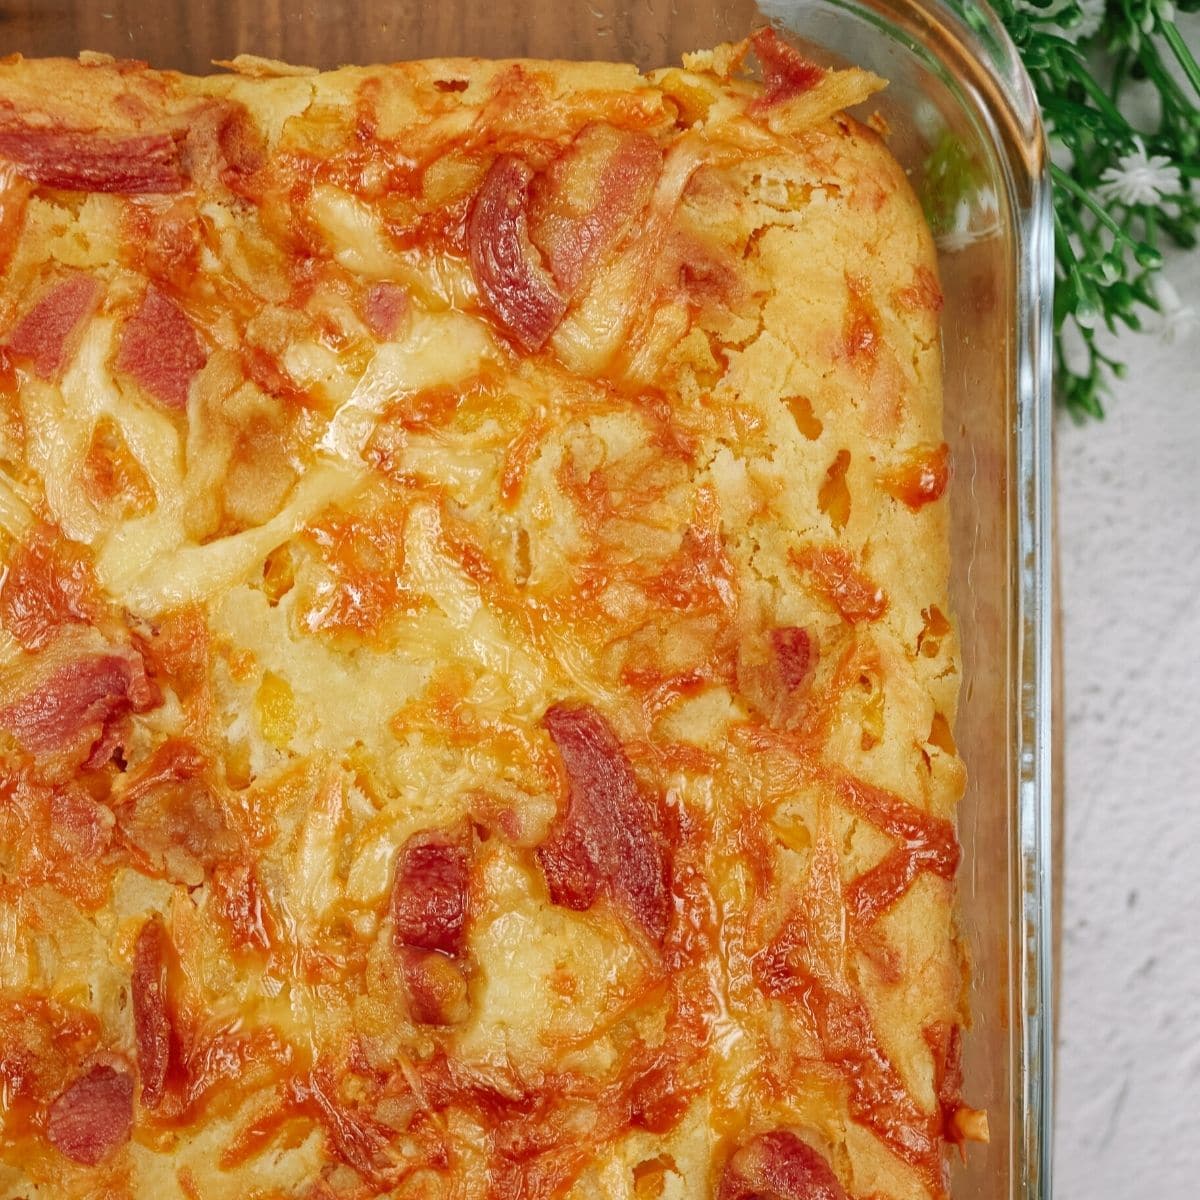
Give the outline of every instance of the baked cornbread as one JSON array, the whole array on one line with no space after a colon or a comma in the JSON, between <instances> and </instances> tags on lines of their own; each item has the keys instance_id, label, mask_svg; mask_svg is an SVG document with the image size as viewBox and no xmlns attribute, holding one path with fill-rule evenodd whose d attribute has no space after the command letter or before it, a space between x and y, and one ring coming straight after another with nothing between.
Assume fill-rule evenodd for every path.
<instances>
[{"instance_id":1,"label":"baked cornbread","mask_svg":"<svg viewBox=\"0 0 1200 1200\"><path fill-rule=\"evenodd\" d=\"M202 80L99 57L0 64L0 1197L823 1200L944 1196L943 1147L983 1131L959 1097L964 974L954 928L955 808L965 777L952 737L960 665L947 602L948 555L934 248L904 174L875 133L843 113L882 85L865 71L822 71L768 30L649 75L619 65L443 60L317 74L251 58Z\"/></svg>"}]
</instances>

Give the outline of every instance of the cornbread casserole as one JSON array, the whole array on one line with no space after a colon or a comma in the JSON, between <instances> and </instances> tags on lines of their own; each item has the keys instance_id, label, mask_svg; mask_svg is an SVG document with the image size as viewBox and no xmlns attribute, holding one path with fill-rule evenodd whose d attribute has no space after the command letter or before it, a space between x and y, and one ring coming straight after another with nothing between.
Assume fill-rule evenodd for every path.
<instances>
[{"instance_id":1,"label":"cornbread casserole","mask_svg":"<svg viewBox=\"0 0 1200 1200\"><path fill-rule=\"evenodd\" d=\"M944 1147L983 1133L983 1118L959 1102L964 976L954 925L957 649L947 603L948 554L934 249L906 177L875 133L843 113L882 85L863 70L825 71L767 31L645 76L623 65L442 59L320 74L241 57L226 75L192 79L97 55L0 66L0 1197L807 1200L944 1197Z\"/></svg>"}]
</instances>

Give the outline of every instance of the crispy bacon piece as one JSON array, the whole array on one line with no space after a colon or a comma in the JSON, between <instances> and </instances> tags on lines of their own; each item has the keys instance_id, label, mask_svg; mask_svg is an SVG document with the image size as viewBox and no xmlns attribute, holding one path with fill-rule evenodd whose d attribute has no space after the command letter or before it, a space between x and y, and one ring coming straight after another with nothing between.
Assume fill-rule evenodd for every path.
<instances>
[{"instance_id":1,"label":"crispy bacon piece","mask_svg":"<svg viewBox=\"0 0 1200 1200\"><path fill-rule=\"evenodd\" d=\"M373 284L366 292L363 305L363 316L371 332L381 340L393 339L409 314L411 306L408 290L399 284L385 281Z\"/></svg>"},{"instance_id":2,"label":"crispy bacon piece","mask_svg":"<svg viewBox=\"0 0 1200 1200\"><path fill-rule=\"evenodd\" d=\"M207 100L189 118L183 149L183 166L201 190L215 189L222 185L239 195L255 200L255 177L266 161L266 140L244 105L231 100Z\"/></svg>"},{"instance_id":3,"label":"crispy bacon piece","mask_svg":"<svg viewBox=\"0 0 1200 1200\"><path fill-rule=\"evenodd\" d=\"M765 27L755 32L749 41L761 67L765 86L762 94L752 105L752 110L762 110L810 90L827 74L823 68L807 60L794 48L787 43L771 28Z\"/></svg>"},{"instance_id":4,"label":"crispy bacon piece","mask_svg":"<svg viewBox=\"0 0 1200 1200\"><path fill-rule=\"evenodd\" d=\"M156 914L146 921L139 934L135 947L131 979L132 1005L138 1068L141 1079L141 1103L145 1108L156 1109L162 1101L170 1059L171 1039L171 1024L167 1008L167 970L166 947L168 935L161 919Z\"/></svg>"},{"instance_id":5,"label":"crispy bacon piece","mask_svg":"<svg viewBox=\"0 0 1200 1200\"><path fill-rule=\"evenodd\" d=\"M736 1151L725 1166L717 1194L717 1200L847 1200L847 1194L824 1156L797 1135L789 1131L781 1130L757 1135Z\"/></svg>"},{"instance_id":6,"label":"crispy bacon piece","mask_svg":"<svg viewBox=\"0 0 1200 1200\"><path fill-rule=\"evenodd\" d=\"M208 359L197 332L179 306L152 283L147 289L138 308L124 326L116 361L117 368L129 375L163 406L178 410L186 408L190 383Z\"/></svg>"},{"instance_id":7,"label":"crispy bacon piece","mask_svg":"<svg viewBox=\"0 0 1200 1200\"><path fill-rule=\"evenodd\" d=\"M662 155L655 141L648 135L594 122L581 130L572 144L533 186L530 210L530 231L533 242L544 252L548 266L560 291L566 296L574 295L601 257L649 203L662 166Z\"/></svg>"},{"instance_id":8,"label":"crispy bacon piece","mask_svg":"<svg viewBox=\"0 0 1200 1200\"><path fill-rule=\"evenodd\" d=\"M771 647L780 681L788 692L796 691L810 678L817 662L819 652L808 631L802 627L784 626L771 630Z\"/></svg>"},{"instance_id":9,"label":"crispy bacon piece","mask_svg":"<svg viewBox=\"0 0 1200 1200\"><path fill-rule=\"evenodd\" d=\"M173 138L165 134L126 135L38 126L10 117L0 127L0 159L10 161L23 176L44 187L73 191L130 194L178 192L183 186L178 150Z\"/></svg>"},{"instance_id":10,"label":"crispy bacon piece","mask_svg":"<svg viewBox=\"0 0 1200 1200\"><path fill-rule=\"evenodd\" d=\"M83 272L73 272L45 292L15 325L7 338L8 347L14 354L28 359L36 375L45 380L54 380L60 375L76 348L85 323L95 307L100 295L100 284L94 277Z\"/></svg>"},{"instance_id":11,"label":"crispy bacon piece","mask_svg":"<svg viewBox=\"0 0 1200 1200\"><path fill-rule=\"evenodd\" d=\"M56 1098L48 1110L46 1137L65 1156L82 1165L95 1166L129 1139L132 1123L133 1078L126 1070L107 1064L96 1064L89 1072L78 1079Z\"/></svg>"},{"instance_id":12,"label":"crispy bacon piece","mask_svg":"<svg viewBox=\"0 0 1200 1200\"><path fill-rule=\"evenodd\" d=\"M494 162L475 197L468 223L468 245L472 274L482 296L506 331L528 352L540 349L560 322L566 310L566 301L542 263L529 237L527 211L533 170L513 155L502 155Z\"/></svg>"},{"instance_id":13,"label":"crispy bacon piece","mask_svg":"<svg viewBox=\"0 0 1200 1200\"><path fill-rule=\"evenodd\" d=\"M574 910L588 910L604 891L634 919L656 943L663 944L672 910L668 885L669 865L654 804L644 795L621 744L605 719L593 707L555 704L542 719L562 758L568 781L568 802L537 854L553 902Z\"/></svg>"},{"instance_id":14,"label":"crispy bacon piece","mask_svg":"<svg viewBox=\"0 0 1200 1200\"><path fill-rule=\"evenodd\" d=\"M466 950L466 925L469 913L471 850L469 831L463 830L426 830L411 836L399 853L390 904L394 946L411 1013L416 1022L435 1025L453 1025L467 1016L466 980L459 960Z\"/></svg>"},{"instance_id":15,"label":"crispy bacon piece","mask_svg":"<svg viewBox=\"0 0 1200 1200\"><path fill-rule=\"evenodd\" d=\"M949 484L950 476L949 446L945 443L935 446L921 446L914 449L899 466L881 475L880 483L884 490L914 511L941 498Z\"/></svg>"},{"instance_id":16,"label":"crispy bacon piece","mask_svg":"<svg viewBox=\"0 0 1200 1200\"><path fill-rule=\"evenodd\" d=\"M118 722L130 712L145 712L159 703L162 695L145 673L144 662L135 651L93 653L65 658L32 688L0 709L0 724L30 753L59 752L82 744L90 749L85 765L93 768L107 762L114 749Z\"/></svg>"},{"instance_id":17,"label":"crispy bacon piece","mask_svg":"<svg viewBox=\"0 0 1200 1200\"><path fill-rule=\"evenodd\" d=\"M400 851L391 898L391 911L396 944L457 956L463 952L469 901L470 850L465 836L439 830L421 831L410 837Z\"/></svg>"}]
</instances>

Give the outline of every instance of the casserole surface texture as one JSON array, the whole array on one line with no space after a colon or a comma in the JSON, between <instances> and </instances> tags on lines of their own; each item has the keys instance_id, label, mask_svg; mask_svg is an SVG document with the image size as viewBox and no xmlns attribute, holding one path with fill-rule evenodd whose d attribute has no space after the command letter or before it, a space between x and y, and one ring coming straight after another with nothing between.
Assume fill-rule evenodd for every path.
<instances>
[{"instance_id":1,"label":"casserole surface texture","mask_svg":"<svg viewBox=\"0 0 1200 1200\"><path fill-rule=\"evenodd\" d=\"M620 65L446 59L316 74L253 58L203 80L97 57L0 63L0 1196L574 1198L916 1197L945 1195L943 1152L981 1122L958 1098L964 976L954 925L955 809L965 778L952 738L960 669L947 600L948 554L935 251L903 172L875 132L843 113L882 85L865 71L823 71L766 32L646 76Z\"/></svg>"}]
</instances>

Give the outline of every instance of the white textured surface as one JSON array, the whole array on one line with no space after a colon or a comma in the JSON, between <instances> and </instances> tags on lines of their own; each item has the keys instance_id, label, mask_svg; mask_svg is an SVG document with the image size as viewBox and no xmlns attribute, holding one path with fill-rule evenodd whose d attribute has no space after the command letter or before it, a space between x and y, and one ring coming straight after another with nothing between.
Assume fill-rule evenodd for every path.
<instances>
[{"instance_id":1,"label":"white textured surface","mask_svg":"<svg viewBox=\"0 0 1200 1200\"><path fill-rule=\"evenodd\" d=\"M1200 1194L1200 332L1198 327L1184 343L1167 348L1154 336L1123 338L1120 345L1131 371L1109 402L1107 421L1079 429L1064 420L1058 430L1058 476L1065 639L1067 819L1055 1194L1058 1200L1190 1200ZM1184 300L1200 308L1200 254L1171 260L1167 273Z\"/></svg>"}]
</instances>

